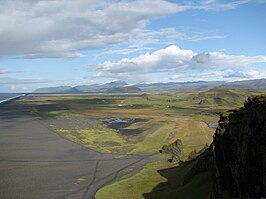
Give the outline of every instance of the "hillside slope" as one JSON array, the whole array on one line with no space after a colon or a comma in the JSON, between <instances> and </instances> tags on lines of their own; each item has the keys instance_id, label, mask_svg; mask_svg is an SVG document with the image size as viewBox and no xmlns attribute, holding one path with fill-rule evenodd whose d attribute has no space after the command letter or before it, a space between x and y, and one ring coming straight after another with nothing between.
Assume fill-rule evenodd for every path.
<instances>
[{"instance_id":1,"label":"hillside slope","mask_svg":"<svg viewBox=\"0 0 266 199\"><path fill-rule=\"evenodd\" d=\"M133 85L138 87L144 91L149 92L185 92L200 91L204 91L214 88L223 84L225 82L213 81L199 81L195 82L177 82L159 83L143 84L139 84Z\"/></svg>"},{"instance_id":2,"label":"hillside slope","mask_svg":"<svg viewBox=\"0 0 266 199\"><path fill-rule=\"evenodd\" d=\"M259 96L249 97L246 101L243 107L237 110L231 110L220 115L219 125L216 130L212 144L201 154L193 160L184 163L180 162L179 166L160 170L157 172L166 179L165 182L161 183L150 192L143 195L145 199L174 199L178 198L187 199L227 199L231 198L254 199L266 198L266 95Z\"/></svg>"},{"instance_id":3,"label":"hillside slope","mask_svg":"<svg viewBox=\"0 0 266 199\"><path fill-rule=\"evenodd\" d=\"M223 84L217 87L220 88L234 89L238 89L255 90L266 90L266 79L256 79L254 80L250 80L240 81L230 82Z\"/></svg>"},{"instance_id":4,"label":"hillside slope","mask_svg":"<svg viewBox=\"0 0 266 199\"><path fill-rule=\"evenodd\" d=\"M80 85L72 87L70 86L65 86L49 87L39 88L34 91L34 93L100 93L104 92L109 89L115 87L122 87L127 85L127 83L122 81L113 81L104 84L100 84L84 85Z\"/></svg>"},{"instance_id":5,"label":"hillside slope","mask_svg":"<svg viewBox=\"0 0 266 199\"><path fill-rule=\"evenodd\" d=\"M79 92L76 88L68 86L59 86L57 87L49 87L39 88L34 91L34 93L77 93Z\"/></svg>"},{"instance_id":6,"label":"hillside slope","mask_svg":"<svg viewBox=\"0 0 266 199\"><path fill-rule=\"evenodd\" d=\"M215 88L217 89L211 89L207 91L201 92L197 94L191 94L191 96L189 96L189 100L193 100L193 104L204 105L211 105L230 106L241 106L244 100L249 96L254 94L254 90L253 92L247 90L233 89L219 89Z\"/></svg>"},{"instance_id":7,"label":"hillside slope","mask_svg":"<svg viewBox=\"0 0 266 199\"><path fill-rule=\"evenodd\" d=\"M105 91L107 93L138 93L142 92L141 89L137 88L139 87L131 86L126 86L124 87L114 87L110 88Z\"/></svg>"}]
</instances>

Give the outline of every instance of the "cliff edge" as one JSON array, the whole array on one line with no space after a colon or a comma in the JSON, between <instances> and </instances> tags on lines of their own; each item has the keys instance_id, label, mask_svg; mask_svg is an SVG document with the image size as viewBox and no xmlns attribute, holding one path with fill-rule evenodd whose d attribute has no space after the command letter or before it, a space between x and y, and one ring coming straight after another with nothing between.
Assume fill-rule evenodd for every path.
<instances>
[{"instance_id":1,"label":"cliff edge","mask_svg":"<svg viewBox=\"0 0 266 199\"><path fill-rule=\"evenodd\" d=\"M213 188L210 198L214 199L237 198L257 198L261 199L266 197L266 95L250 97L245 101L244 107L237 110L231 110L220 115L219 124L215 132L213 142L207 150L197 158L197 162L187 174L183 181L185 185L192 177L201 172L209 170L212 174L213 182Z\"/></svg>"}]
</instances>

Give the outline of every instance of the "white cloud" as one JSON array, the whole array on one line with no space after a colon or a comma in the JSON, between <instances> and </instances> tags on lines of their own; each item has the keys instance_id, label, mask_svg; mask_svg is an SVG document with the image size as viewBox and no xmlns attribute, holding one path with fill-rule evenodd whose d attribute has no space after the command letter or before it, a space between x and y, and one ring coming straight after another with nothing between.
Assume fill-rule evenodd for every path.
<instances>
[{"instance_id":1,"label":"white cloud","mask_svg":"<svg viewBox=\"0 0 266 199\"><path fill-rule=\"evenodd\" d=\"M222 65L229 66L248 66L252 64L259 63L265 63L266 61L266 56L254 56L236 55L229 55L225 54L222 52L210 52L209 54L210 58L209 62L207 64L215 66L224 66Z\"/></svg>"},{"instance_id":2,"label":"white cloud","mask_svg":"<svg viewBox=\"0 0 266 199\"><path fill-rule=\"evenodd\" d=\"M189 28L189 31L183 29L179 31L175 28L161 28L163 29L155 30L142 30L136 31L136 33L129 38L127 42L128 46L116 46L115 49L110 49L94 56L100 58L101 58L107 55L118 54L123 55L130 54L135 52L151 50L153 49L147 46L153 44L167 45L175 43L179 43L177 42L182 40L191 41L198 41L216 39L222 39L226 37L225 35L222 35L211 32L199 32L192 29L194 28Z\"/></svg>"},{"instance_id":3,"label":"white cloud","mask_svg":"<svg viewBox=\"0 0 266 199\"><path fill-rule=\"evenodd\" d=\"M4 68L0 68L0 75L14 73L20 73L23 71L16 70L12 70Z\"/></svg>"},{"instance_id":4,"label":"white cloud","mask_svg":"<svg viewBox=\"0 0 266 199\"><path fill-rule=\"evenodd\" d=\"M0 88L1 92L10 92L12 89L12 92L20 92L25 91L30 92L34 90L39 86L41 87L52 86L62 85L62 84L66 85L66 84L69 80L70 79L64 80L56 80L37 78L28 78L8 77L4 77L0 76Z\"/></svg>"},{"instance_id":5,"label":"white cloud","mask_svg":"<svg viewBox=\"0 0 266 199\"><path fill-rule=\"evenodd\" d=\"M257 79L261 79L266 78L266 71L256 70L252 70L242 71L238 70L226 69L226 70L206 71L208 72L204 71L199 73L189 73L191 74L186 73L182 73L176 74L171 76L170 79L176 81L197 81L202 80L207 81L205 80L212 81L227 81L244 80Z\"/></svg>"},{"instance_id":6,"label":"white cloud","mask_svg":"<svg viewBox=\"0 0 266 199\"><path fill-rule=\"evenodd\" d=\"M81 50L86 50L97 49L127 41L129 37L145 27L149 20L155 18L185 10L186 7L177 5L163 0L158 0L150 1L146 0L124 1L115 1L78 0L74 1L60 0L49 1L51 0L33 1L20 0L10 1L5 0L1 2L0 13L0 55L5 56L9 56L50 57L72 57L81 56L75 52Z\"/></svg>"},{"instance_id":7,"label":"white cloud","mask_svg":"<svg viewBox=\"0 0 266 199\"><path fill-rule=\"evenodd\" d=\"M241 0L235 1L223 2L223 3L216 0L206 0L202 1L198 4L194 5L192 4L191 6L198 9L207 10L223 10L234 9L244 4L250 3L253 0Z\"/></svg>"},{"instance_id":8,"label":"white cloud","mask_svg":"<svg viewBox=\"0 0 266 199\"><path fill-rule=\"evenodd\" d=\"M146 53L133 58L126 58L115 61L106 61L98 65L97 64L98 72L97 77L102 78L115 78L131 82L160 81L164 78L164 81L171 80L181 81L212 80L238 80L247 79L266 78L266 71L258 71L253 68L253 64L266 63L266 56L229 55L222 52L214 52L198 53L191 50L185 50L178 47L178 46L173 45L166 48L155 51L151 53Z\"/></svg>"},{"instance_id":9,"label":"white cloud","mask_svg":"<svg viewBox=\"0 0 266 199\"><path fill-rule=\"evenodd\" d=\"M172 45L164 49L159 50L152 53L147 53L131 59L127 58L122 59L118 61L107 61L103 63L98 65L98 68L101 73L110 74L119 74L142 73L152 73L161 72L177 68L187 68L186 64L190 61L194 54L192 50L183 50L176 46Z\"/></svg>"},{"instance_id":10,"label":"white cloud","mask_svg":"<svg viewBox=\"0 0 266 199\"><path fill-rule=\"evenodd\" d=\"M100 1L96 0L77 0L73 1L67 0L15 0L11 1L5 0L1 0L0 15L0 56L11 56L26 58L71 58L85 56L76 51L100 49L127 42L129 45L141 47L148 43L158 42L158 37L165 37L169 39L183 38L194 41L205 39L216 39L223 38L223 35L210 35L194 34L194 36L185 36L181 33L170 28L163 29L156 32L148 31L146 27L150 20L171 14L191 9L211 10L224 9L232 9L250 1L235 1L227 3L220 3L216 1L205 1L200 3L186 4L179 5L165 0L122 0L104 0ZM141 39L141 35L147 37L146 39Z\"/></svg>"},{"instance_id":11,"label":"white cloud","mask_svg":"<svg viewBox=\"0 0 266 199\"><path fill-rule=\"evenodd\" d=\"M100 76L104 74L106 76L110 75L113 77L116 75L120 75L122 74L127 75L143 73L173 72L183 70L191 70L215 69L221 67L237 67L248 66L252 64L261 63L266 63L266 56L255 56L233 55L228 55L222 52L218 52L196 53L191 50L187 50L181 49L177 46L173 45L166 48L155 51L151 53L147 53L134 58L126 58L116 61L106 61L98 65L98 69L100 73Z\"/></svg>"},{"instance_id":12,"label":"white cloud","mask_svg":"<svg viewBox=\"0 0 266 199\"><path fill-rule=\"evenodd\" d=\"M36 84L44 84L52 82L61 82L59 81L55 81L49 80L37 79L25 78L21 79L23 78L15 78L5 77L1 77L0 80L0 85L19 85Z\"/></svg>"}]
</instances>

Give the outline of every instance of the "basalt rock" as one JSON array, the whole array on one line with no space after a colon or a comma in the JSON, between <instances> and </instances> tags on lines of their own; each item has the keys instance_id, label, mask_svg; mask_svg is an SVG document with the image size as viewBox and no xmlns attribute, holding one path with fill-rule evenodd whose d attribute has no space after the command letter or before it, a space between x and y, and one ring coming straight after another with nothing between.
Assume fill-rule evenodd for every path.
<instances>
[{"instance_id":1,"label":"basalt rock","mask_svg":"<svg viewBox=\"0 0 266 199\"><path fill-rule=\"evenodd\" d=\"M218 128L215 133L213 143L214 147L213 152L214 160L214 187L212 195L212 198L240 197L253 198L257 198L266 197L265 186L266 188L266 162L266 95L263 96L249 97L244 104L244 107L239 110L232 111L221 115Z\"/></svg>"},{"instance_id":2,"label":"basalt rock","mask_svg":"<svg viewBox=\"0 0 266 199\"><path fill-rule=\"evenodd\" d=\"M231 110L220 115L219 124L215 132L213 142L205 152L197 158L197 162L187 174L184 179L184 183L188 182L190 179L198 173L209 170L212 174L213 178L213 189L210 198L213 199L240 198L256 198L260 199L266 197L266 95L249 97L244 104L244 106L238 110Z\"/></svg>"},{"instance_id":3,"label":"basalt rock","mask_svg":"<svg viewBox=\"0 0 266 199\"><path fill-rule=\"evenodd\" d=\"M183 155L183 148L182 141L179 139L178 138L175 142L168 145L164 145L160 151L161 153L170 154L172 155L172 158L168 160L171 162L179 162Z\"/></svg>"}]
</instances>

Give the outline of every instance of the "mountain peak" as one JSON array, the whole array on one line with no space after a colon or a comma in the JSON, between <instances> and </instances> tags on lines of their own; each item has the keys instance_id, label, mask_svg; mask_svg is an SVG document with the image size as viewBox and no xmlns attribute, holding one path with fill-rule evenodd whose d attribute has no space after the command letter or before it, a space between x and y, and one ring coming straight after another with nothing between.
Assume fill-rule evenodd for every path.
<instances>
[{"instance_id":1,"label":"mountain peak","mask_svg":"<svg viewBox=\"0 0 266 199\"><path fill-rule=\"evenodd\" d=\"M117 81L113 81L103 84L106 86L111 86L109 87L118 86L124 86L128 85L128 83L120 80L115 80Z\"/></svg>"}]
</instances>

